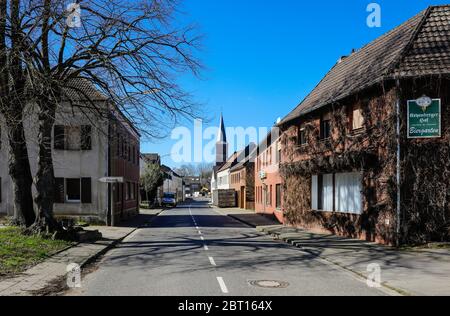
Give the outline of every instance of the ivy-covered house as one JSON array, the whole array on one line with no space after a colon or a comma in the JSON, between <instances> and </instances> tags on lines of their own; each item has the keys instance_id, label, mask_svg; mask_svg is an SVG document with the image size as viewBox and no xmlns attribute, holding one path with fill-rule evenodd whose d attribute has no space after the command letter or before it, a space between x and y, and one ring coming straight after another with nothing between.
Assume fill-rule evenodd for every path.
<instances>
[{"instance_id":1,"label":"ivy-covered house","mask_svg":"<svg viewBox=\"0 0 450 316\"><path fill-rule=\"evenodd\" d=\"M282 131L282 157L281 172L284 183L283 205L285 218L291 224L314 230L389 244L418 243L449 240L450 216L450 5L430 7L391 31L346 57L342 57L307 97L278 124Z\"/></svg>"}]
</instances>

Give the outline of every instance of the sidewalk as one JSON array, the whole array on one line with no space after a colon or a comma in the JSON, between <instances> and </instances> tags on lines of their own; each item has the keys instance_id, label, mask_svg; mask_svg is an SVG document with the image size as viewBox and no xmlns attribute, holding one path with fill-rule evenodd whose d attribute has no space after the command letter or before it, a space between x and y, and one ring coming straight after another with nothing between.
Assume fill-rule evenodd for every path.
<instances>
[{"instance_id":1,"label":"sidewalk","mask_svg":"<svg viewBox=\"0 0 450 316\"><path fill-rule=\"evenodd\" d=\"M66 269L69 264L75 263L83 267L105 253L139 228L148 225L153 218L159 214L162 210L142 210L140 215L121 225L121 227L101 227L91 226L84 229L87 230L98 230L102 235L102 239L93 243L80 243L54 256L24 272L24 273L13 278L0 281L0 296L20 296L43 295L51 293L52 287L58 287L64 282L66 275Z\"/></svg>"},{"instance_id":2,"label":"sidewalk","mask_svg":"<svg viewBox=\"0 0 450 316\"><path fill-rule=\"evenodd\" d=\"M236 208L218 208L214 207L214 210L218 212L223 215L228 216L243 223L252 227L267 226L279 225L280 224L275 217L268 215L257 214L253 211Z\"/></svg>"},{"instance_id":3,"label":"sidewalk","mask_svg":"<svg viewBox=\"0 0 450 316\"><path fill-rule=\"evenodd\" d=\"M367 269L369 264L380 264L382 281L384 286L401 294L406 295L435 296L450 295L450 249L442 249L399 250L372 243L338 237L334 235L324 235L314 234L303 230L279 226L258 227L258 231L271 235L276 238L282 240L318 257L356 274L361 277L367 278L368 274Z\"/></svg>"}]
</instances>

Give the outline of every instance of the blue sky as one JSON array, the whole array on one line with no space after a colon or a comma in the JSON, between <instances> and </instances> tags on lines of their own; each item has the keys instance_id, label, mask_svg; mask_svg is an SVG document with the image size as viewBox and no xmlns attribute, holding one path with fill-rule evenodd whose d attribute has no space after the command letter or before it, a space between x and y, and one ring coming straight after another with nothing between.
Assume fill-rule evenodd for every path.
<instances>
[{"instance_id":1,"label":"blue sky","mask_svg":"<svg viewBox=\"0 0 450 316\"><path fill-rule=\"evenodd\" d=\"M185 0L182 9L185 13L184 19L197 24L204 37L200 58L206 67L201 80L189 77L181 79L182 85L194 95L196 99L204 105L205 113L213 120L209 125L218 125L221 111L223 111L226 126L259 127L271 127L278 118L286 115L307 95L341 56L349 54L353 48L359 48L413 16L430 5L445 4L449 1L415 0L352 0L338 1L332 0L310 1L288 0L271 1L257 0ZM176 167L169 154L175 142L171 138L153 143L142 143L142 152L159 152L165 164ZM373 2L380 4L382 11L382 26L378 28L369 28L366 23L367 16L366 7ZM193 122L185 122L187 128L193 128Z\"/></svg>"}]
</instances>

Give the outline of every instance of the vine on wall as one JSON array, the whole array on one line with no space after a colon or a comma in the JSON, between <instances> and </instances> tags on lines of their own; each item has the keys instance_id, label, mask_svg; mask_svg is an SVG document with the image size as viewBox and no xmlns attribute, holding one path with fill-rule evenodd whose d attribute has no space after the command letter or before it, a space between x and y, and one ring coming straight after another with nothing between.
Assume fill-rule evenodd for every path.
<instances>
[{"instance_id":1,"label":"vine on wall","mask_svg":"<svg viewBox=\"0 0 450 316\"><path fill-rule=\"evenodd\" d=\"M393 244L398 241L409 244L420 244L430 241L448 241L450 237L450 156L450 78L431 78L405 82L400 91L392 86L385 91L383 86L333 106L328 109L332 114L332 136L330 140L324 141L319 140L320 130L319 119L320 113L305 118L295 126L289 127L282 136L284 163L280 169L284 180L284 199L285 217L289 223L309 227L318 225L326 228L331 232L352 237L364 237L369 240L380 241ZM363 200L364 210L361 216L336 213L316 212L311 210L311 176L317 174L351 172L354 171L363 172ZM406 114L406 101L419 97L424 94L442 98L443 123L443 135L441 139L423 140L408 140L406 136L407 131ZM401 147L401 229L400 236L396 235L397 187L396 173L397 169L396 107L397 90L402 94ZM354 105L361 105L366 128L358 133L349 132L350 112ZM297 128L300 123L307 132L308 146L297 146Z\"/></svg>"},{"instance_id":2,"label":"vine on wall","mask_svg":"<svg viewBox=\"0 0 450 316\"><path fill-rule=\"evenodd\" d=\"M285 180L284 200L285 216L289 223L306 227L321 226L334 233L357 238L363 235L370 240L380 239L384 241L391 242L394 236L395 218L394 214L396 197L395 182L394 178L396 161L395 140L396 117L392 107L396 97L392 89L380 96L368 98L357 97L351 100L347 100L348 105L336 104L328 110L332 113L332 137L326 141L319 140L320 128L317 117L308 117L301 125L307 132L308 146L296 146L296 134L297 126L291 127L284 135L282 141L286 144L283 157L287 157L287 161L281 167L282 176ZM363 195L364 213L360 216L347 214L311 211L311 175L334 173L362 172L364 185L362 195ZM363 111L366 129L352 133L349 127L351 110L354 105L359 105Z\"/></svg>"}]
</instances>

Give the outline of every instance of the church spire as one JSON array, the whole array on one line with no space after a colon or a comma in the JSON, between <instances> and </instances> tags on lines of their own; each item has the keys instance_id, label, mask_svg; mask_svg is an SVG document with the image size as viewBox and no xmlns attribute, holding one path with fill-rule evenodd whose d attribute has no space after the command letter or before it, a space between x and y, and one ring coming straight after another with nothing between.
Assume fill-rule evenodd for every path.
<instances>
[{"instance_id":1,"label":"church spire","mask_svg":"<svg viewBox=\"0 0 450 316\"><path fill-rule=\"evenodd\" d=\"M223 115L222 113L220 119L220 124L218 134L216 145L216 166L220 166L227 161L228 155L228 146L226 132Z\"/></svg>"},{"instance_id":2,"label":"church spire","mask_svg":"<svg viewBox=\"0 0 450 316\"><path fill-rule=\"evenodd\" d=\"M223 115L221 112L220 123L217 140L218 143L227 143L227 140L225 126L223 116Z\"/></svg>"}]
</instances>

